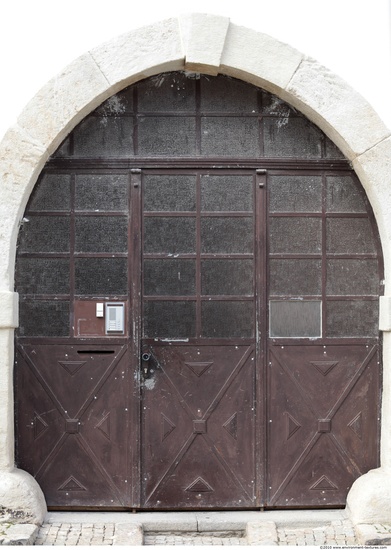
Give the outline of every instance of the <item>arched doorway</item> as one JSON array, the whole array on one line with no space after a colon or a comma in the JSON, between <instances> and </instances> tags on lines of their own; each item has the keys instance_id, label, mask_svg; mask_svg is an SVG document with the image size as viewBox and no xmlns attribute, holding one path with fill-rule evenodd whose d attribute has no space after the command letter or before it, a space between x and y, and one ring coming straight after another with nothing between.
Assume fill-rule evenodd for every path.
<instances>
[{"instance_id":1,"label":"arched doorway","mask_svg":"<svg viewBox=\"0 0 391 550\"><path fill-rule=\"evenodd\" d=\"M48 162L27 207L19 241L16 281L21 298L17 364L19 465L36 476L45 493L49 506L165 509L342 506L353 480L378 464L379 361L378 308L382 262L372 213L358 180L341 153L321 131L276 96L232 78L179 73L166 73L140 82L109 99L77 127Z\"/></svg>"}]
</instances>

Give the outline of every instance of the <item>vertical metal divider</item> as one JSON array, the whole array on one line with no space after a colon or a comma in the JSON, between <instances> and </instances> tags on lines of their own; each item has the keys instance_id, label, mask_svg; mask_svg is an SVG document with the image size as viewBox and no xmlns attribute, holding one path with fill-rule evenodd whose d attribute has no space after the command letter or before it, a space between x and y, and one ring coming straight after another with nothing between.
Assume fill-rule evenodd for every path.
<instances>
[{"instance_id":1,"label":"vertical metal divider","mask_svg":"<svg viewBox=\"0 0 391 550\"><path fill-rule=\"evenodd\" d=\"M129 427L128 431L130 453L129 451L131 478L131 508L138 508L141 504L141 423L141 394L140 357L142 301L141 266L142 259L141 255L142 243L142 174L140 169L131 169L130 174L129 213L130 211L129 236L128 244L129 248L128 258L129 290L129 310L128 319L130 352L129 357L130 363L129 367L131 384Z\"/></svg>"},{"instance_id":2,"label":"vertical metal divider","mask_svg":"<svg viewBox=\"0 0 391 550\"><path fill-rule=\"evenodd\" d=\"M323 170L322 175L322 229L321 227L322 235L321 253L322 255L321 263L322 275L322 286L321 291L322 295L321 300L321 338L324 339L327 337L326 332L327 313L326 300L327 269L327 218L326 214L327 192L327 181L325 172Z\"/></svg>"},{"instance_id":3,"label":"vertical metal divider","mask_svg":"<svg viewBox=\"0 0 391 550\"><path fill-rule=\"evenodd\" d=\"M256 454L257 488L256 493L257 505L262 508L266 505L267 497L266 470L267 454L267 386L268 382L266 373L267 355L267 228L267 170L257 168L255 176L255 280L256 306L256 408L256 418L255 422L256 430L255 444Z\"/></svg>"},{"instance_id":4,"label":"vertical metal divider","mask_svg":"<svg viewBox=\"0 0 391 550\"><path fill-rule=\"evenodd\" d=\"M197 339L201 337L202 326L201 325L201 313L202 309L201 292L202 291L201 286L201 175L199 169L196 172L196 250L196 333L195 335ZM199 157L201 154L201 81L198 77L195 82L195 105L196 115L195 119L196 129L196 153Z\"/></svg>"},{"instance_id":5,"label":"vertical metal divider","mask_svg":"<svg viewBox=\"0 0 391 550\"><path fill-rule=\"evenodd\" d=\"M195 80L195 116L196 138L196 155L201 157L201 115L202 117L201 110L201 79L199 78Z\"/></svg>"},{"instance_id":6,"label":"vertical metal divider","mask_svg":"<svg viewBox=\"0 0 391 550\"><path fill-rule=\"evenodd\" d=\"M70 337L75 338L75 318L74 314L75 300L75 222L75 197L76 191L75 187L76 185L75 181L76 177L75 172L71 172L70 193L70 210L69 214L70 218L70 235L69 256L70 266L69 264L70 274L69 303L69 323Z\"/></svg>"},{"instance_id":7,"label":"vertical metal divider","mask_svg":"<svg viewBox=\"0 0 391 550\"><path fill-rule=\"evenodd\" d=\"M201 312L202 308L201 295L201 176L199 171L197 171L196 176L196 339L201 338L201 333L202 329L201 322Z\"/></svg>"}]
</instances>

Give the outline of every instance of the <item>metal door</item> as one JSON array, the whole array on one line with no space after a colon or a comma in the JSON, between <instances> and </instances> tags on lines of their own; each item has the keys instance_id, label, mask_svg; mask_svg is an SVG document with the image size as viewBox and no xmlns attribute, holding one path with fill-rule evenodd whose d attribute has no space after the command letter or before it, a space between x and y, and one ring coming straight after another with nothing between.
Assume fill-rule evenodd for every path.
<instances>
[{"instance_id":1,"label":"metal door","mask_svg":"<svg viewBox=\"0 0 391 550\"><path fill-rule=\"evenodd\" d=\"M33 474L42 486L50 507L65 508L185 509L343 506L352 481L379 463L380 358L379 305L383 279L382 256L374 217L364 192L350 165L331 141L298 111L265 90L228 77L175 72L160 74L135 83L104 102L75 128L47 163L30 198L20 229L16 268L16 289L20 297L20 320L16 347L17 465ZM101 312L112 303L110 312L125 312L121 329L107 330Z\"/></svg>"},{"instance_id":2,"label":"metal door","mask_svg":"<svg viewBox=\"0 0 391 550\"><path fill-rule=\"evenodd\" d=\"M267 406L268 423L267 446L267 504L273 507L306 506L310 507L343 506L353 481L378 464L380 377L378 314L379 283L382 271L381 256L365 197L353 175L329 170L322 172L270 173L268 180L268 252L269 318Z\"/></svg>"},{"instance_id":3,"label":"metal door","mask_svg":"<svg viewBox=\"0 0 391 550\"><path fill-rule=\"evenodd\" d=\"M142 449L141 453L142 507L155 509L218 508L249 508L260 505L260 487L257 466L257 415L261 409L256 395L260 371L256 366L260 356L256 333L260 305L258 289L259 237L257 230L260 213L256 171L199 170L167 171L145 171L142 178L143 208L142 286L143 306L142 347Z\"/></svg>"}]
</instances>

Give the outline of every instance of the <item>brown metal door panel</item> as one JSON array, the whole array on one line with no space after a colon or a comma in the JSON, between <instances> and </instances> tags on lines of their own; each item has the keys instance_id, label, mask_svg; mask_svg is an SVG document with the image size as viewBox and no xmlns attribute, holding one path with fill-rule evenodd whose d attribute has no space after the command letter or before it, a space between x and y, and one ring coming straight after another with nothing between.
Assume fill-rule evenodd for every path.
<instances>
[{"instance_id":1,"label":"brown metal door panel","mask_svg":"<svg viewBox=\"0 0 391 550\"><path fill-rule=\"evenodd\" d=\"M354 480L368 470L377 466L377 414L379 399L377 347L363 345L293 346L271 346L270 353L269 386L269 426L268 439L269 505L277 507L302 506L336 506L345 504L347 493Z\"/></svg>"},{"instance_id":2,"label":"brown metal door panel","mask_svg":"<svg viewBox=\"0 0 391 550\"><path fill-rule=\"evenodd\" d=\"M269 505L280 508L301 507L310 507L314 508L340 506L344 506L346 502L346 495L353 482L358 476L353 474L349 470L349 463L335 445L331 437L327 434L320 435L316 434L311 442L311 445L302 451L300 459L293 466L288 479L284 481L284 486L273 494Z\"/></svg>"},{"instance_id":3,"label":"brown metal door panel","mask_svg":"<svg viewBox=\"0 0 391 550\"><path fill-rule=\"evenodd\" d=\"M95 342L91 345L19 345L18 354L17 387L24 399L18 403L19 411L19 465L36 477L45 494L48 506L55 507L89 506L120 507L131 505L131 488L132 484L129 455L130 396L132 379L128 370L128 355L126 346L101 345ZM34 447L33 460L29 458L29 446Z\"/></svg>"},{"instance_id":4,"label":"brown metal door panel","mask_svg":"<svg viewBox=\"0 0 391 550\"><path fill-rule=\"evenodd\" d=\"M34 475L39 472L40 468L47 458L50 452L60 440L64 431L64 417L54 404L49 394L41 383L18 347L16 350L15 371L16 401L15 405L17 412L16 448L17 462L20 467Z\"/></svg>"},{"instance_id":5,"label":"brown metal door panel","mask_svg":"<svg viewBox=\"0 0 391 550\"><path fill-rule=\"evenodd\" d=\"M380 379L378 349L376 353L370 353L368 362L350 391L348 398L343 401L333 417L333 435L337 444L345 449L351 461L355 464L361 475L378 465L378 445L380 437L378 417L380 412L379 379Z\"/></svg>"},{"instance_id":6,"label":"brown metal door panel","mask_svg":"<svg viewBox=\"0 0 391 550\"><path fill-rule=\"evenodd\" d=\"M43 474L36 478L44 492L48 507L74 507L125 507L127 499L127 495L120 492L108 473L103 461L86 442L81 432L78 436L73 435L63 436L47 465Z\"/></svg>"},{"instance_id":7,"label":"brown metal door panel","mask_svg":"<svg viewBox=\"0 0 391 550\"><path fill-rule=\"evenodd\" d=\"M254 403L255 381L254 350L252 346L184 346L154 345L149 348L155 359L151 374L143 383L142 478L142 507L163 509L174 508L239 508L256 506Z\"/></svg>"}]
</instances>

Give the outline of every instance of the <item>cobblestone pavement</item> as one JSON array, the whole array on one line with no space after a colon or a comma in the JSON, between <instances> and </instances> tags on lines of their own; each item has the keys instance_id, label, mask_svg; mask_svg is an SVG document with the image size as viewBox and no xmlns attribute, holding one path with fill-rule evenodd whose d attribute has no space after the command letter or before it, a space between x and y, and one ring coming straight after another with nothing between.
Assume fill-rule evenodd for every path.
<instances>
[{"instance_id":1,"label":"cobblestone pavement","mask_svg":"<svg viewBox=\"0 0 391 550\"><path fill-rule=\"evenodd\" d=\"M207 545L247 545L247 539L239 533L233 533L220 533L218 537L216 533L178 533L174 534L166 533L147 533L144 537L144 545L192 545L196 546Z\"/></svg>"},{"instance_id":2,"label":"cobblestone pavement","mask_svg":"<svg viewBox=\"0 0 391 550\"><path fill-rule=\"evenodd\" d=\"M278 545L309 546L320 546L324 545L339 546L351 546L357 544L355 533L352 524L347 521L335 521L328 525L312 528L292 529L294 528L277 528L278 538Z\"/></svg>"},{"instance_id":3,"label":"cobblestone pavement","mask_svg":"<svg viewBox=\"0 0 391 550\"><path fill-rule=\"evenodd\" d=\"M34 545L58 545L71 546L82 545L86 546L95 545L114 545L114 534L116 525L113 523L101 524L92 524L74 523L70 524L64 523L54 523L50 524L43 524L39 531Z\"/></svg>"},{"instance_id":4,"label":"cobblestone pavement","mask_svg":"<svg viewBox=\"0 0 391 550\"><path fill-rule=\"evenodd\" d=\"M293 546L320 546L324 545L339 546L350 546L358 544L352 524L347 520L337 520L323 526L302 528L284 527L276 527L272 521L265 530L265 523L260 522L258 531L256 524L252 524L252 530L247 532L248 536L243 532L190 532L175 533L165 532L155 533L145 532L143 544L159 546L170 545L192 545L196 546L213 545L270 545ZM127 526L128 532L124 533L124 524L108 523L47 523L40 528L35 544L47 546L55 545L68 546L115 545L141 545L141 536L131 541L129 537L134 535L128 530L135 528Z\"/></svg>"}]
</instances>

